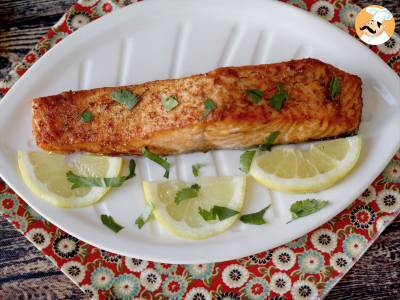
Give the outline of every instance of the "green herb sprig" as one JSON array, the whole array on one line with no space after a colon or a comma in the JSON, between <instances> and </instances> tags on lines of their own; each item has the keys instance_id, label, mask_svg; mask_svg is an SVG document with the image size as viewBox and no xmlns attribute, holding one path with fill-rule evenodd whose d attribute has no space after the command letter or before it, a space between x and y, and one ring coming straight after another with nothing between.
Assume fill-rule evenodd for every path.
<instances>
[{"instance_id":1,"label":"green herb sprig","mask_svg":"<svg viewBox=\"0 0 400 300\"><path fill-rule=\"evenodd\" d=\"M251 164L256 152L256 150L248 150L244 152L243 152L240 157L240 170L246 173L248 173L250 169Z\"/></svg>"},{"instance_id":2,"label":"green herb sprig","mask_svg":"<svg viewBox=\"0 0 400 300\"><path fill-rule=\"evenodd\" d=\"M265 212L268 210L271 205L268 205L268 206L255 213L254 213L243 215L240 217L240 221L247 224L260 225L265 224L266 222L263 217Z\"/></svg>"},{"instance_id":3,"label":"green herb sprig","mask_svg":"<svg viewBox=\"0 0 400 300\"><path fill-rule=\"evenodd\" d=\"M245 92L255 104L259 104L262 101L264 93L263 91L256 89L249 89L245 91Z\"/></svg>"},{"instance_id":4,"label":"green herb sprig","mask_svg":"<svg viewBox=\"0 0 400 300\"><path fill-rule=\"evenodd\" d=\"M165 95L162 95L162 104L166 112L169 112L179 105L179 102L172 96L171 95L168 99Z\"/></svg>"},{"instance_id":5,"label":"green herb sprig","mask_svg":"<svg viewBox=\"0 0 400 300\"><path fill-rule=\"evenodd\" d=\"M138 97L133 93L128 90L122 89L118 89L120 90L115 90L111 95L111 97L113 100L125 105L129 108L127 109L132 109L139 101Z\"/></svg>"},{"instance_id":6,"label":"green herb sprig","mask_svg":"<svg viewBox=\"0 0 400 300\"><path fill-rule=\"evenodd\" d=\"M144 225L149 219L151 215L154 208L152 204L146 203L146 204L142 213L135 221L135 223L138 227L140 230Z\"/></svg>"},{"instance_id":7,"label":"green herb sprig","mask_svg":"<svg viewBox=\"0 0 400 300\"><path fill-rule=\"evenodd\" d=\"M266 137L265 143L259 146L259 150L262 151L271 151L274 142L279 135L281 133L278 131L273 131L275 132L271 132L267 138Z\"/></svg>"},{"instance_id":8,"label":"green herb sprig","mask_svg":"<svg viewBox=\"0 0 400 300\"><path fill-rule=\"evenodd\" d=\"M200 169L206 165L204 164L198 163L193 165L192 166L192 172L195 177L198 177L200 173Z\"/></svg>"},{"instance_id":9,"label":"green herb sprig","mask_svg":"<svg viewBox=\"0 0 400 300\"><path fill-rule=\"evenodd\" d=\"M115 221L112 216L103 214L99 217L101 218L101 222L107 227L111 230L117 233L124 228L124 227L117 223Z\"/></svg>"},{"instance_id":10,"label":"green herb sprig","mask_svg":"<svg viewBox=\"0 0 400 300\"><path fill-rule=\"evenodd\" d=\"M307 216L312 214L318 211L328 205L328 201L323 200L311 199L305 199L307 200L303 200L297 201L291 205L290 210L292 216L292 220L287 223L289 223L299 218Z\"/></svg>"},{"instance_id":11,"label":"green herb sprig","mask_svg":"<svg viewBox=\"0 0 400 300\"><path fill-rule=\"evenodd\" d=\"M284 101L288 99L288 94L284 89L282 84L278 84L277 90L275 94L272 97L269 102L271 107L280 112Z\"/></svg>"},{"instance_id":12,"label":"green herb sprig","mask_svg":"<svg viewBox=\"0 0 400 300\"><path fill-rule=\"evenodd\" d=\"M341 88L341 86L339 78L335 75L334 74L330 82L329 87L329 96L331 100L334 100L339 93Z\"/></svg>"},{"instance_id":13,"label":"green herb sprig","mask_svg":"<svg viewBox=\"0 0 400 300\"><path fill-rule=\"evenodd\" d=\"M200 207L197 209L199 209L199 213L205 221L209 221L216 220L222 221L231 217L237 214L239 214L239 212L226 207L218 206L215 205L208 211Z\"/></svg>"},{"instance_id":14,"label":"green herb sprig","mask_svg":"<svg viewBox=\"0 0 400 300\"><path fill-rule=\"evenodd\" d=\"M182 201L193 198L198 197L199 191L201 187L197 184L194 184L189 187L184 188L178 191L175 196L175 202L177 205L181 203Z\"/></svg>"},{"instance_id":15,"label":"green herb sprig","mask_svg":"<svg viewBox=\"0 0 400 300\"><path fill-rule=\"evenodd\" d=\"M132 158L129 163L129 174L125 176L113 177L108 178L96 177L88 177L76 175L73 171L68 171L66 174L67 180L72 183L71 189L74 189L82 187L120 187L125 181L134 177L135 173L136 163Z\"/></svg>"},{"instance_id":16,"label":"green herb sprig","mask_svg":"<svg viewBox=\"0 0 400 300\"><path fill-rule=\"evenodd\" d=\"M217 104L211 99L209 98L202 104L204 105L204 109L202 117L203 120L207 118L207 117L211 112L217 108Z\"/></svg>"},{"instance_id":17,"label":"green herb sprig","mask_svg":"<svg viewBox=\"0 0 400 300\"><path fill-rule=\"evenodd\" d=\"M243 152L240 157L240 170L246 173L248 173L250 169L252 161L256 153L256 150L248 150L244 152ZM261 151L271 151L274 142L280 133L279 131L274 131L267 137L264 144L260 145L258 149Z\"/></svg>"},{"instance_id":18,"label":"green herb sprig","mask_svg":"<svg viewBox=\"0 0 400 300\"><path fill-rule=\"evenodd\" d=\"M85 111L81 113L80 114L80 119L85 123L90 123L93 119L93 114L89 111Z\"/></svg>"},{"instance_id":19,"label":"green herb sprig","mask_svg":"<svg viewBox=\"0 0 400 300\"><path fill-rule=\"evenodd\" d=\"M170 164L167 160L156 154L150 151L145 148L142 148L142 152L143 156L149 159L158 164L165 169L164 177L168 179L169 178Z\"/></svg>"}]
</instances>

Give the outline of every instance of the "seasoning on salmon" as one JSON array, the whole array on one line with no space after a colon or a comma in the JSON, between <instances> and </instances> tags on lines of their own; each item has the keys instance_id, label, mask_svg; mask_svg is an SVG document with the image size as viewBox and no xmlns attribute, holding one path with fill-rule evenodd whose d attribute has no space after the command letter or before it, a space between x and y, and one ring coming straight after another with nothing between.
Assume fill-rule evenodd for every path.
<instances>
[{"instance_id":1,"label":"seasoning on salmon","mask_svg":"<svg viewBox=\"0 0 400 300\"><path fill-rule=\"evenodd\" d=\"M315 59L304 59L264 65L219 68L208 73L178 79L162 80L121 87L98 88L90 90L65 92L57 95L37 98L33 100L33 134L39 147L47 151L64 152L83 151L101 154L141 154L144 147L157 154L164 155L195 151L205 151L213 149L237 149L248 148L262 144L271 132L280 131L275 144L297 143L352 135L357 133L360 124L362 108L361 83L360 77L345 72ZM92 117L89 122L83 122L80 115L84 112L90 112ZM111 96L117 91L126 98L117 101ZM332 80L335 80L335 94L332 98Z\"/></svg>"}]
</instances>

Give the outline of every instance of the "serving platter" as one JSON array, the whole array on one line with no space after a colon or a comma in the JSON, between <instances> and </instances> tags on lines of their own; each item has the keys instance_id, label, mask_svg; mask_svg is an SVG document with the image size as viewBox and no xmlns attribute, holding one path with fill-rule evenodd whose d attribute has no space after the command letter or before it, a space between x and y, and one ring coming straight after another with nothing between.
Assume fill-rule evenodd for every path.
<instances>
[{"instance_id":1,"label":"serving platter","mask_svg":"<svg viewBox=\"0 0 400 300\"><path fill-rule=\"evenodd\" d=\"M62 41L37 62L14 86L0 103L0 175L9 185L36 210L54 224L78 238L103 249L136 258L173 263L202 263L226 260L251 254L280 245L300 236L326 222L352 202L382 170L400 145L400 79L376 55L358 41L326 22L301 10L279 2L263 0L242 1L236 0L184 0L160 1L153 0L127 7L90 24ZM226 233L207 240L189 241L171 236L153 220L140 230L133 224L144 208L141 180L162 180L163 170L147 160L135 158L138 166L137 175L132 181L111 192L98 204L82 209L60 209L43 202L32 194L23 182L16 165L17 150L37 150L31 132L31 98L63 91L138 83L158 79L175 78L208 71L220 66L279 62L304 57L314 57L362 77L364 106L360 133L364 142L361 158L357 166L346 178L330 189L314 194L293 195L270 191L249 179L245 212L253 212L271 202L272 208L266 213L267 225L257 226L238 223ZM168 157L172 164L171 179L193 180L191 164L202 162L208 165L202 169L202 175L242 175L238 168L241 151L214 151L206 153L195 153ZM288 224L290 203L303 198L317 198L329 200L330 204L320 212ZM116 235L100 223L100 214L109 214L126 228Z\"/></svg>"}]
</instances>

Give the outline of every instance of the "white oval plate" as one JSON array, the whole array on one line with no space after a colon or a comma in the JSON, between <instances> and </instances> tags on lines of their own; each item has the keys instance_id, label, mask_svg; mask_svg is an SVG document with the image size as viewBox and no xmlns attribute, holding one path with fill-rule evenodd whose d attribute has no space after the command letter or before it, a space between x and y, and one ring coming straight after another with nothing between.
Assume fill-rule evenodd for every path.
<instances>
[{"instance_id":1,"label":"white oval plate","mask_svg":"<svg viewBox=\"0 0 400 300\"><path fill-rule=\"evenodd\" d=\"M74 33L52 49L42 58L18 81L0 103L0 174L14 190L44 217L67 232L97 247L131 257L173 263L200 263L221 261L245 256L283 244L304 234L326 222L350 204L382 170L399 147L400 139L400 84L398 76L372 52L355 39L326 22L304 11L275 1L211 0L196 1L182 0L148 1L130 6L100 19ZM216 237L200 241L189 241L171 236L153 220L140 231L133 223L144 207L141 179L155 180L162 179L163 170L151 162L138 158L138 176L108 194L99 204L82 209L60 209L46 203L34 196L23 182L16 165L16 150L36 149L31 132L31 98L58 93L63 91L129 84L205 72L220 66L279 62L303 57L314 57L360 76L363 81L364 108L360 132L364 141L362 156L356 168L343 180L332 188L316 194L292 195L269 191L249 180L246 212L252 212L272 202L273 206L266 214L267 224L262 226L246 225L239 222L229 231ZM208 166L201 170L203 175L239 175L239 151L216 151L205 154L196 153L167 158L174 164L170 177L192 180L191 163L205 162ZM318 198L330 200L330 205L317 213L286 225L290 217L288 208L293 201L305 198ZM126 228L117 235L101 224L99 216L103 213L111 215Z\"/></svg>"}]
</instances>

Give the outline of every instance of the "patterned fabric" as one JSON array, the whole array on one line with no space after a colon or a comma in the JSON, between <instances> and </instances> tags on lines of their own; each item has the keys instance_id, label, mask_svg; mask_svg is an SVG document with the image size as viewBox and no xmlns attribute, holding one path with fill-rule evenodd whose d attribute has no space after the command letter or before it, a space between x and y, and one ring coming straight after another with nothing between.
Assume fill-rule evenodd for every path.
<instances>
[{"instance_id":1,"label":"patterned fabric","mask_svg":"<svg viewBox=\"0 0 400 300\"><path fill-rule=\"evenodd\" d=\"M4 182L0 181L0 212L6 218L88 295L94 299L131 299L135 297L147 299L313 299L326 295L329 291L352 266L386 227L400 213L400 152L397 153L382 174L378 176L369 188L344 211L319 228L298 239L277 248L239 259L215 264L185 265L174 265L158 263L113 254L91 246L67 234L41 217L10 189ZM15 81L41 56L53 46L69 34L95 19L137 1L123 0L79 0L24 58L0 85L0 93L5 94ZM309 11L333 23L355 37L354 20L360 8L346 0L325 1L301 0L289 0L285 2ZM400 37L395 35L383 45L369 47L400 75Z\"/></svg>"}]
</instances>

